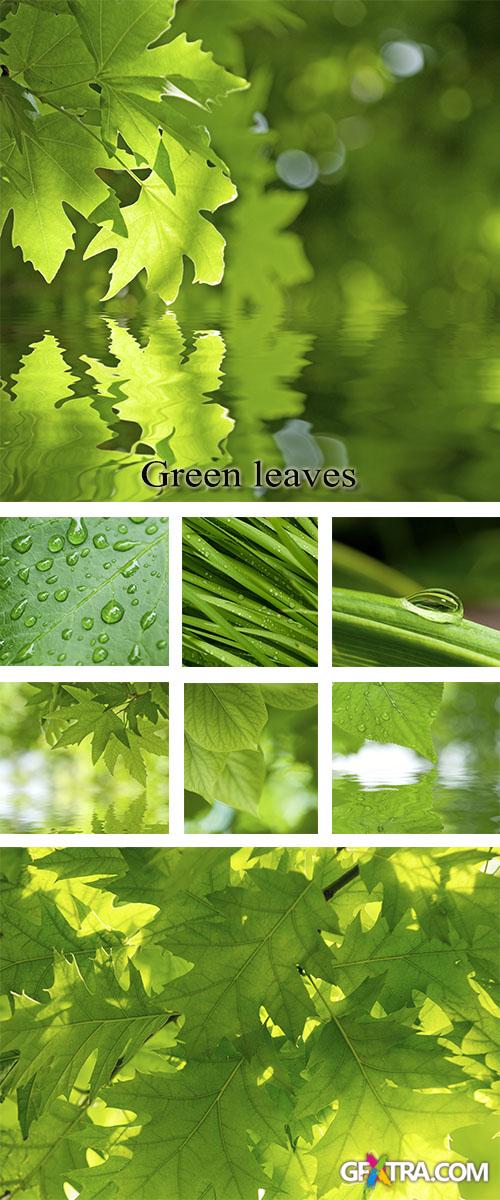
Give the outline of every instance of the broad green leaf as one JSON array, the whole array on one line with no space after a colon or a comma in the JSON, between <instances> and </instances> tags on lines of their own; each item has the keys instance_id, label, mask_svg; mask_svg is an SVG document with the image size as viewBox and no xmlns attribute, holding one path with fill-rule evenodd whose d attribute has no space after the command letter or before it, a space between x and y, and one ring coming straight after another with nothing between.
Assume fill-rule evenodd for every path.
<instances>
[{"instance_id":1,"label":"broad green leaf","mask_svg":"<svg viewBox=\"0 0 500 1200\"><path fill-rule=\"evenodd\" d=\"M165 518L150 522L145 518L104 519L26 518L0 520L0 551L3 561L0 618L1 662L33 665L54 663L137 664L159 664L166 662L168 633L167 534Z\"/></svg>"},{"instance_id":2,"label":"broad green leaf","mask_svg":"<svg viewBox=\"0 0 500 1200\"><path fill-rule=\"evenodd\" d=\"M121 210L127 229L127 237L120 236L112 229L102 228L87 248L86 258L108 250L116 250L116 256L111 269L111 282L105 298L114 296L145 269L150 288L158 293L165 303L170 303L176 298L182 281L185 255L194 266L194 281L213 285L221 282L224 266L224 239L211 223L201 216L201 211L212 213L236 197L234 185L221 171L193 158L184 148L172 142L169 150L170 164L176 184L175 196L161 179L151 174L142 185L140 196L134 203Z\"/></svg>"},{"instance_id":3,"label":"broad green leaf","mask_svg":"<svg viewBox=\"0 0 500 1200\"><path fill-rule=\"evenodd\" d=\"M317 685L302 684L296 685L287 684L283 685L275 685L267 684L261 686L262 697L270 707L285 710L296 710L314 707L318 701Z\"/></svg>"},{"instance_id":4,"label":"broad green leaf","mask_svg":"<svg viewBox=\"0 0 500 1200\"><path fill-rule=\"evenodd\" d=\"M220 684L187 684L185 688L185 728L192 740L209 751L215 749L217 753L255 748L267 719L267 711L258 685Z\"/></svg>"},{"instance_id":5,"label":"broad green leaf","mask_svg":"<svg viewBox=\"0 0 500 1200\"><path fill-rule=\"evenodd\" d=\"M199 745L186 731L184 742L184 784L187 789L204 796L211 796L215 794L218 778L223 770L227 755L210 751Z\"/></svg>"},{"instance_id":6,"label":"broad green leaf","mask_svg":"<svg viewBox=\"0 0 500 1200\"><path fill-rule=\"evenodd\" d=\"M410 747L432 761L436 761L437 755L432 738L431 727L438 712L444 686L439 683L407 683L383 682L379 683L334 683L333 688L333 723L342 729L362 735L364 739L380 743L394 743Z\"/></svg>"},{"instance_id":7,"label":"broad green leaf","mask_svg":"<svg viewBox=\"0 0 500 1200\"><path fill-rule=\"evenodd\" d=\"M250 750L246 749L227 755L223 769L218 778L213 789L213 798L236 809L258 816L259 801L263 788L265 776L265 765L264 758L260 750Z\"/></svg>"},{"instance_id":8,"label":"broad green leaf","mask_svg":"<svg viewBox=\"0 0 500 1200\"><path fill-rule=\"evenodd\" d=\"M108 196L108 190L96 173L97 169L109 165L107 156L82 124L71 120L65 113L38 117L31 133L23 131L21 135L22 150L8 137L2 142L8 169L13 168L22 178L22 192L15 184L7 182L4 186L2 225L12 208L14 215L12 237L13 244L20 247L25 261L30 261L49 283L56 274L68 249L73 248L74 228L63 206L63 201L86 217Z\"/></svg>"},{"instance_id":9,"label":"broad green leaf","mask_svg":"<svg viewBox=\"0 0 500 1200\"><path fill-rule=\"evenodd\" d=\"M444 623L417 614L404 607L400 599L361 592L333 588L333 660L336 665L451 665L494 666L500 664L500 631L460 618Z\"/></svg>"}]
</instances>

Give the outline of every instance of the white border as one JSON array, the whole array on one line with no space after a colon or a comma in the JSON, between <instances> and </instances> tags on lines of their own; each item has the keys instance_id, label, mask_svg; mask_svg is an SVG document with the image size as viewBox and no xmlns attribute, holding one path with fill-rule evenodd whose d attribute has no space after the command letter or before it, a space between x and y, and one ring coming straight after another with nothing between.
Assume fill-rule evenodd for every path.
<instances>
[{"instance_id":1,"label":"white border","mask_svg":"<svg viewBox=\"0 0 500 1200\"><path fill-rule=\"evenodd\" d=\"M162 516L169 518L169 667L28 667L0 667L0 682L48 680L161 680L169 683L170 699L169 771L170 775L170 825L169 834L36 834L30 833L0 834L0 847L15 846L139 846L237 847L242 846L314 847L348 845L353 847L396 846L435 847L457 846L500 847L500 835L332 835L331 723L332 681L422 680L499 682L500 668L435 668L331 668L331 553L332 517L372 518L379 517L500 517L500 503L410 503L317 501L312 490L309 502L238 502L234 491L235 500L208 502L162 501L138 503L25 504L1 503L0 518L28 516L33 519L53 516L118 518L131 515ZM182 667L182 518L202 517L257 516L268 517L312 516L318 520L318 666L305 668L194 668ZM314 834L256 834L184 834L183 781L183 691L185 682L229 682L318 683L318 832Z\"/></svg>"}]
</instances>

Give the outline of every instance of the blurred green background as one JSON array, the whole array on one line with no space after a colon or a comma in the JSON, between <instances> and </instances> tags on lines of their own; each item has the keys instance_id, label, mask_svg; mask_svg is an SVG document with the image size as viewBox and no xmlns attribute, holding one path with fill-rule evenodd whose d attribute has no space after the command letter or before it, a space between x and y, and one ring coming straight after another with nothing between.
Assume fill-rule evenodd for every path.
<instances>
[{"instance_id":1,"label":"blurred green background","mask_svg":"<svg viewBox=\"0 0 500 1200\"><path fill-rule=\"evenodd\" d=\"M500 628L500 520L493 518L335 518L333 522L333 586L354 588L376 593L409 595L412 588L442 588L455 593L462 601L466 618L494 628ZM367 561L365 578L358 573L363 566L362 560L347 561L344 557L344 547L349 547L374 560L373 568ZM393 580L390 574L378 569L376 564L381 564L403 574L399 588L397 577Z\"/></svg>"},{"instance_id":2,"label":"blurred green background","mask_svg":"<svg viewBox=\"0 0 500 1200\"><path fill-rule=\"evenodd\" d=\"M184 286L175 308L178 342L163 338L164 380L185 369L196 329L219 330L223 370L195 383L183 410L184 459L174 452L166 418L162 452L169 461L198 466L235 461L246 475L256 456L269 465L311 466L327 463L356 466L361 486L348 500L497 500L500 435L500 350L497 319L500 255L498 131L500 107L500 7L485 0L299 0L294 4L276 0L180 0L174 30L200 38L222 63L248 75L253 86L207 117L216 148L229 163L240 198L215 218L228 241L226 279L219 289ZM2 499L146 499L138 468L149 452L129 404L123 421L82 358L115 367L126 391L132 351L138 346L146 373L150 340L165 329L163 308L137 281L114 301L101 305L110 254L82 263L81 254L92 228L77 218L77 251L68 255L56 280L49 286L9 247L10 219L2 240L4 272L4 370L9 383L4 416L7 446ZM209 395L215 426L202 454L193 436ZM112 329L129 333L128 348L109 353ZM269 498L295 499L298 493L288 491ZM209 500L224 499L222 492L208 492Z\"/></svg>"},{"instance_id":3,"label":"blurred green background","mask_svg":"<svg viewBox=\"0 0 500 1200\"><path fill-rule=\"evenodd\" d=\"M52 749L47 745L36 711L28 704L33 695L31 684L18 682L0 684L0 832L19 833L45 832L66 833L119 833L168 832L168 760L154 755L146 755L148 779L146 790L118 762L114 775L110 775L102 761L94 765L91 756L90 738L75 746ZM167 723L161 718L158 724L158 733L163 735L168 746Z\"/></svg>"},{"instance_id":4,"label":"blurred green background","mask_svg":"<svg viewBox=\"0 0 500 1200\"><path fill-rule=\"evenodd\" d=\"M259 742L266 763L266 777L259 804L259 819L234 809L218 801L209 807L206 801L193 792L185 791L185 833L312 833L317 831L317 708L283 710L268 708L268 721Z\"/></svg>"}]
</instances>

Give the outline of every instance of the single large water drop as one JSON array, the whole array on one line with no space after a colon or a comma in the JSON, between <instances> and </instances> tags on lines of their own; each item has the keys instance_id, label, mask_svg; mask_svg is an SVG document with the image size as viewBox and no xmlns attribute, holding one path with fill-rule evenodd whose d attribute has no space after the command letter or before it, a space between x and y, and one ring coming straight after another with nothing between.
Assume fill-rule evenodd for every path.
<instances>
[{"instance_id":1,"label":"single large water drop","mask_svg":"<svg viewBox=\"0 0 500 1200\"><path fill-rule=\"evenodd\" d=\"M12 542L12 548L16 550L19 553L26 553L32 547L32 536L29 534L25 534L15 538Z\"/></svg>"},{"instance_id":2,"label":"single large water drop","mask_svg":"<svg viewBox=\"0 0 500 1200\"><path fill-rule=\"evenodd\" d=\"M64 543L64 538L59 535L54 535L49 538L47 545L48 550L52 553L56 553L63 549Z\"/></svg>"},{"instance_id":3,"label":"single large water drop","mask_svg":"<svg viewBox=\"0 0 500 1200\"><path fill-rule=\"evenodd\" d=\"M462 602L459 597L450 591L443 589L426 589L418 592L409 597L402 598L402 603L405 608L428 620L441 623L450 623L462 619L464 611Z\"/></svg>"},{"instance_id":4,"label":"single large water drop","mask_svg":"<svg viewBox=\"0 0 500 1200\"><path fill-rule=\"evenodd\" d=\"M71 520L67 533L68 541L73 545L80 545L87 540L88 533L85 521L81 518Z\"/></svg>"},{"instance_id":5,"label":"single large water drop","mask_svg":"<svg viewBox=\"0 0 500 1200\"><path fill-rule=\"evenodd\" d=\"M101 611L101 618L108 624L113 624L119 622L122 618L124 614L124 608L115 600L109 600L104 606Z\"/></svg>"}]
</instances>

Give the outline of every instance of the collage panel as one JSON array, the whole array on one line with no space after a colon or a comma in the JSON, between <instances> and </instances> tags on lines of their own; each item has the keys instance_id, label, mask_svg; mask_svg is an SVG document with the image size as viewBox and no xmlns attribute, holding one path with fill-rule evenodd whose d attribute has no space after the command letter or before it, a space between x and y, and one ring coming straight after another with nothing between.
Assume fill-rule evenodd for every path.
<instances>
[{"instance_id":1,"label":"collage panel","mask_svg":"<svg viewBox=\"0 0 500 1200\"><path fill-rule=\"evenodd\" d=\"M103 665L162 666L168 664L168 517L73 517L0 517L0 560L2 573L0 595L0 665L45 666L52 665L80 666Z\"/></svg>"},{"instance_id":2,"label":"collage panel","mask_svg":"<svg viewBox=\"0 0 500 1200\"><path fill-rule=\"evenodd\" d=\"M372 1158L390 1171L395 1193L404 1195L415 1171L416 1196L440 1163L447 1188L431 1185L435 1194L496 1196L499 1173L496 1154L494 1007L497 954L498 879L490 851L483 848L314 848L300 845L269 848L64 848L6 849L0 862L0 900L3 910L4 953L1 962L1 988L12 1000L2 1013L3 1073L0 1124L5 1149L0 1167L2 1195L26 1191L56 1200L105 1195L142 1200L264 1200L275 1193L287 1200L325 1200L333 1194L361 1196ZM471 1189L469 1166L489 1165L489 1178Z\"/></svg>"},{"instance_id":3,"label":"collage panel","mask_svg":"<svg viewBox=\"0 0 500 1200\"><path fill-rule=\"evenodd\" d=\"M317 832L318 726L318 686L305 684L187 683L184 689L184 771L185 793L185 833L271 833L294 834Z\"/></svg>"},{"instance_id":4,"label":"collage panel","mask_svg":"<svg viewBox=\"0 0 500 1200\"><path fill-rule=\"evenodd\" d=\"M332 692L333 733L332 746L333 806L333 834L430 834L495 836L500 828L500 683L476 682L364 682L334 682Z\"/></svg>"},{"instance_id":5,"label":"collage panel","mask_svg":"<svg viewBox=\"0 0 500 1200\"><path fill-rule=\"evenodd\" d=\"M500 667L500 520L495 517L433 517L404 517L333 518L333 664L337 666L449 666Z\"/></svg>"},{"instance_id":6,"label":"collage panel","mask_svg":"<svg viewBox=\"0 0 500 1200\"><path fill-rule=\"evenodd\" d=\"M0 682L0 833L106 834L116 838L123 834L169 833L169 687L164 682L113 682L88 681L60 682Z\"/></svg>"},{"instance_id":7,"label":"collage panel","mask_svg":"<svg viewBox=\"0 0 500 1200\"><path fill-rule=\"evenodd\" d=\"M183 520L183 661L186 666L317 666L318 525L315 517L301 516L290 518L260 518L256 517L196 518Z\"/></svg>"}]
</instances>

